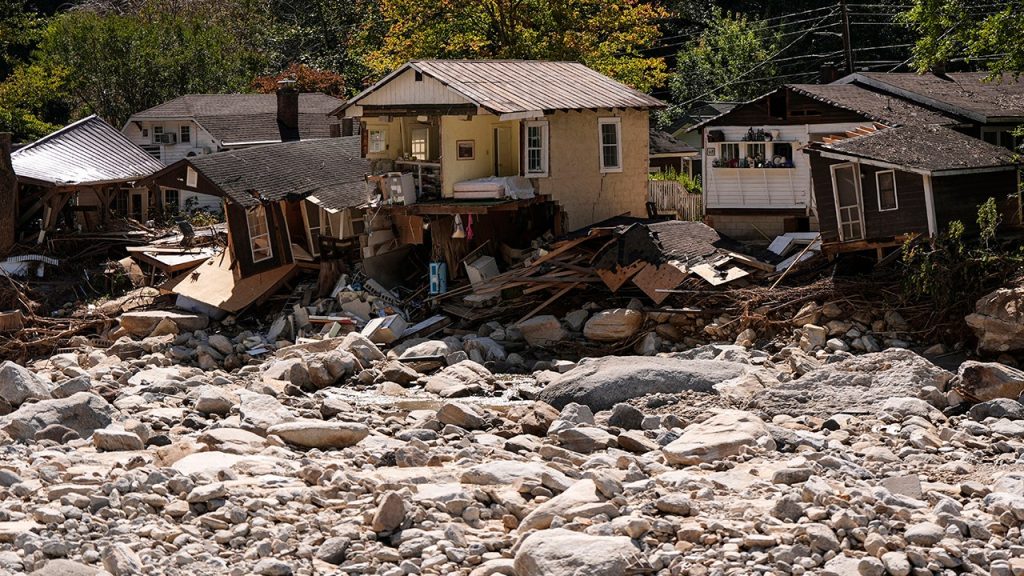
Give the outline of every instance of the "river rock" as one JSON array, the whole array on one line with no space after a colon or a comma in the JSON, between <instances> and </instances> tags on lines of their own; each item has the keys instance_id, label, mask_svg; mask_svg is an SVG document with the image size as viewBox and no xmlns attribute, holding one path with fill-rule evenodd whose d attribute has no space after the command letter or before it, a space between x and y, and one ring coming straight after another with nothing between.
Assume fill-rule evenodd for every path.
<instances>
[{"instance_id":1,"label":"river rock","mask_svg":"<svg viewBox=\"0 0 1024 576\"><path fill-rule=\"evenodd\" d=\"M333 449L345 448L357 444L367 436L369 432L368 428L362 424L346 422L305 419L273 425L266 430L268 435L276 435L290 444L306 448Z\"/></svg>"},{"instance_id":2,"label":"river rock","mask_svg":"<svg viewBox=\"0 0 1024 576\"><path fill-rule=\"evenodd\" d=\"M975 312L966 316L965 321L978 338L979 351L995 354L1024 350L1024 285L1012 288L1000 288L980 298L975 305Z\"/></svg>"},{"instance_id":3,"label":"river rock","mask_svg":"<svg viewBox=\"0 0 1024 576\"><path fill-rule=\"evenodd\" d=\"M625 308L605 310L593 315L586 323L583 330L583 334L587 339L598 342L615 342L627 339L636 334L643 325L644 321L644 313L639 311Z\"/></svg>"},{"instance_id":4,"label":"river rock","mask_svg":"<svg viewBox=\"0 0 1024 576\"><path fill-rule=\"evenodd\" d=\"M529 319L516 325L526 342L532 346L544 346L554 344L562 341L567 338L568 334L556 317L549 315L541 315Z\"/></svg>"},{"instance_id":5,"label":"river rock","mask_svg":"<svg viewBox=\"0 0 1024 576\"><path fill-rule=\"evenodd\" d=\"M0 428L17 440L28 440L33 438L38 431L53 425L60 425L75 431L82 437L87 437L96 429L105 427L111 423L115 409L102 398L94 394L86 392L79 392L67 398L43 401L35 403L22 405L18 410L6 416L0 417Z\"/></svg>"},{"instance_id":6,"label":"river rock","mask_svg":"<svg viewBox=\"0 0 1024 576\"><path fill-rule=\"evenodd\" d=\"M707 420L687 427L679 438L661 449L668 463L682 465L693 465L705 462L710 463L741 453L744 449L756 446L761 438L770 437L769 429L760 418L749 412L733 410L725 410Z\"/></svg>"},{"instance_id":7,"label":"river rock","mask_svg":"<svg viewBox=\"0 0 1024 576\"><path fill-rule=\"evenodd\" d=\"M166 310L152 310L148 311L138 311L126 312L120 316L121 327L132 336L145 337L153 333L162 321L172 322L179 332L192 332L205 329L209 323L209 319L206 315L184 313Z\"/></svg>"},{"instance_id":8,"label":"river rock","mask_svg":"<svg viewBox=\"0 0 1024 576\"><path fill-rule=\"evenodd\" d=\"M960 365L957 376L951 383L952 388L962 390L970 397L979 402L983 402L1000 398L1006 398L1017 399L1024 390L1024 371L999 363L968 360Z\"/></svg>"},{"instance_id":9,"label":"river rock","mask_svg":"<svg viewBox=\"0 0 1024 576\"><path fill-rule=\"evenodd\" d=\"M10 361L4 361L0 366L0 398L4 399L13 409L18 407L28 400L43 400L51 398L49 387L41 378L22 366Z\"/></svg>"},{"instance_id":10,"label":"river rock","mask_svg":"<svg viewBox=\"0 0 1024 576\"><path fill-rule=\"evenodd\" d=\"M594 536L563 529L541 531L530 535L521 544L516 554L514 564L516 576L620 576L635 568L635 557L640 553L629 537L617 536Z\"/></svg>"}]
</instances>

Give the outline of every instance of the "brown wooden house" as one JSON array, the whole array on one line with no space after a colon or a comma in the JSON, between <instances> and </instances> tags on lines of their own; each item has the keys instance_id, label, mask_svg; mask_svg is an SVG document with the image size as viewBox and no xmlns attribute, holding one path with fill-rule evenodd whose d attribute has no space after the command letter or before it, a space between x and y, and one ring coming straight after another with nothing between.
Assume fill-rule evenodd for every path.
<instances>
[{"instance_id":1,"label":"brown wooden house","mask_svg":"<svg viewBox=\"0 0 1024 576\"><path fill-rule=\"evenodd\" d=\"M976 229L977 208L989 198L994 198L1000 206L1005 223L1020 224L1019 171L1015 155L1007 149L941 126L912 126L889 128L874 125L830 137L805 149L810 161L821 234L826 252L848 251L897 245L912 234L936 235L946 230L951 221L960 220L968 230Z\"/></svg>"}]
</instances>

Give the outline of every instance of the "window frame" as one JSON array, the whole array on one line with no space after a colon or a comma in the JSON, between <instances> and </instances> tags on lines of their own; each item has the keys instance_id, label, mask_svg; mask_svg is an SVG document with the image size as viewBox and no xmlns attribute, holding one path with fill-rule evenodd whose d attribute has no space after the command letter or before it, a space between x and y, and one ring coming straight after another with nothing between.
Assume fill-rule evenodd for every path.
<instances>
[{"instance_id":1,"label":"window frame","mask_svg":"<svg viewBox=\"0 0 1024 576\"><path fill-rule=\"evenodd\" d=\"M301 204L306 226L306 234L310 249L310 254L315 257L320 255L319 247L320 243L319 239L323 234L324 223L322 209L320 206L307 199ZM315 215L316 221L316 226L313 225L311 215Z\"/></svg>"},{"instance_id":2,"label":"window frame","mask_svg":"<svg viewBox=\"0 0 1024 576\"><path fill-rule=\"evenodd\" d=\"M623 172L623 157L622 142L621 117L604 117L598 119L599 164L601 173L619 173ZM616 150L617 165L613 166L605 166L605 150L608 146L604 140L604 126L611 125L615 127L615 133L616 141L614 145Z\"/></svg>"},{"instance_id":3,"label":"window frame","mask_svg":"<svg viewBox=\"0 0 1024 576\"><path fill-rule=\"evenodd\" d=\"M880 170L875 172L876 193L879 212L899 211L898 190L896 175L896 171L892 169L887 170ZM883 174L891 174L892 178L892 186L894 207L890 208L883 208L881 196L880 176Z\"/></svg>"},{"instance_id":4,"label":"window frame","mask_svg":"<svg viewBox=\"0 0 1024 576\"><path fill-rule=\"evenodd\" d=\"M270 236L269 223L269 213L264 205L260 204L254 208L246 211L247 217L247 225L250 249L254 264L266 261L273 258L273 248ZM262 257L257 257L257 248L255 244L256 239L266 237L266 256ZM256 219L256 223L259 224L258 215L262 213L262 220L265 227L265 232L254 235L253 230L254 216Z\"/></svg>"},{"instance_id":5,"label":"window frame","mask_svg":"<svg viewBox=\"0 0 1024 576\"><path fill-rule=\"evenodd\" d=\"M541 178L548 177L550 173L550 159L549 122L545 120L540 121L529 121L524 123L523 154L523 172L525 177L530 178ZM541 170L531 170L529 154L531 150L540 150ZM540 147L530 147L530 128L540 128Z\"/></svg>"},{"instance_id":6,"label":"window frame","mask_svg":"<svg viewBox=\"0 0 1024 576\"><path fill-rule=\"evenodd\" d=\"M173 207L173 211L176 213L181 211L181 191L176 189L164 189L164 205L165 209ZM172 205L169 198L172 193L174 196L173 206Z\"/></svg>"},{"instance_id":7,"label":"window frame","mask_svg":"<svg viewBox=\"0 0 1024 576\"><path fill-rule=\"evenodd\" d=\"M388 132L387 127L368 127L367 132L367 154L385 154L388 150ZM379 142L376 142L374 137L375 133L380 135ZM380 144L380 149L375 149L375 144Z\"/></svg>"},{"instance_id":8,"label":"window frame","mask_svg":"<svg viewBox=\"0 0 1024 576\"><path fill-rule=\"evenodd\" d=\"M182 143L191 143L191 127L188 125L183 125L179 127L179 141Z\"/></svg>"}]
</instances>

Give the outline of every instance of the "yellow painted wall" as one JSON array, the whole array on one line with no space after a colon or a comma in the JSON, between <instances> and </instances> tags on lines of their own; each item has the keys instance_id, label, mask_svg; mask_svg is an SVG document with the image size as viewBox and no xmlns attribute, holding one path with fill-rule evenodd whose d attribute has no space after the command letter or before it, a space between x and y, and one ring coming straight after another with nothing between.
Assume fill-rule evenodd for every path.
<instances>
[{"instance_id":1,"label":"yellow painted wall","mask_svg":"<svg viewBox=\"0 0 1024 576\"><path fill-rule=\"evenodd\" d=\"M381 129L382 128L387 130L387 151L383 153L375 153L367 152L366 158L371 160L386 159L397 159L404 151L402 140L402 132L399 118L394 118L389 121L383 121L378 117L370 117L365 120L367 133L371 130Z\"/></svg>"},{"instance_id":2,"label":"yellow painted wall","mask_svg":"<svg viewBox=\"0 0 1024 576\"><path fill-rule=\"evenodd\" d=\"M615 111L557 112L548 116L550 145L549 177L533 179L541 194L549 195L566 213L568 230L573 230L627 212L636 217L645 217L649 154L649 120L647 111ZM605 117L621 117L622 160L623 171L615 173L601 173L599 156L600 150L598 119Z\"/></svg>"},{"instance_id":3,"label":"yellow painted wall","mask_svg":"<svg viewBox=\"0 0 1024 576\"><path fill-rule=\"evenodd\" d=\"M489 115L473 115L469 121L465 117L447 116L441 117L441 145L443 197L452 197L453 185L458 182L494 175L493 129L497 126L506 126L510 129L512 145L512 164L514 173L519 173L520 141L520 130L518 121L499 122L497 116ZM475 144L475 158L471 160L457 160L457 142L461 140L473 140Z\"/></svg>"}]
</instances>

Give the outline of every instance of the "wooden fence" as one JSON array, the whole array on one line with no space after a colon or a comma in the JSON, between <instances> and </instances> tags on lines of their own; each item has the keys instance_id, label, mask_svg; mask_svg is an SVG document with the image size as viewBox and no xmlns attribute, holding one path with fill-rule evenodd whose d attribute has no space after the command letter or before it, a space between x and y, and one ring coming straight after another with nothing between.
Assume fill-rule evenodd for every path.
<instances>
[{"instance_id":1,"label":"wooden fence","mask_svg":"<svg viewBox=\"0 0 1024 576\"><path fill-rule=\"evenodd\" d=\"M702 194L692 194L685 191L680 183L675 181L663 181L649 180L648 185L648 202L653 202L659 214L667 213L674 214L681 220L702 221L704 217Z\"/></svg>"}]
</instances>

